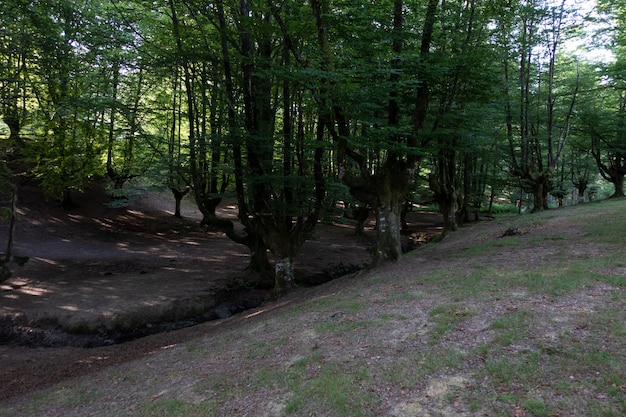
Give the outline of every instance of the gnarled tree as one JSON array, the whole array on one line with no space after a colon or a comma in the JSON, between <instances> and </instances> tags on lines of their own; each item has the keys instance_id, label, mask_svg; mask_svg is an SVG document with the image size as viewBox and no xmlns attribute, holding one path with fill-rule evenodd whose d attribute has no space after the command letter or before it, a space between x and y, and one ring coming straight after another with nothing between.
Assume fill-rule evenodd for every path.
<instances>
[{"instance_id":1,"label":"gnarled tree","mask_svg":"<svg viewBox=\"0 0 626 417\"><path fill-rule=\"evenodd\" d=\"M339 177L349 188L354 197L370 206L376 213L377 245L375 255L378 260L396 260L402 256L401 238L401 212L408 191L414 180L415 165L421 154L420 137L428 107L430 87L426 75L438 0L430 0L426 8L419 47L419 60L414 80L417 84L413 98L409 103L401 101L401 90L403 86L402 57L405 40L404 25L405 6L401 0L395 0L387 15L391 17L391 24L383 24L378 15L367 15L357 20L363 23L361 35L376 33L375 27L380 24L387 28L389 35L381 44L387 46L376 52L388 57L386 82L382 79L384 72L377 70L371 74L358 72L355 82L359 89L370 92L366 99L373 111L368 114L364 112L359 115L372 119L358 121L359 114L340 93L345 87L341 82L343 68L338 68L337 63L342 57L335 56L330 42L328 22L331 8L321 0L312 0L311 4L317 30L318 47L322 56L321 69L326 75L322 77L320 99L322 116L337 147L335 154ZM379 39L371 39L367 46L371 53L376 51L372 46L382 47ZM351 128L351 117L361 126L359 138ZM373 150L376 163L372 164L369 158ZM364 59L368 56L363 49L360 59ZM378 85L384 85L387 89L377 90ZM381 57L373 53L372 59L376 60ZM406 105L403 113L402 104Z\"/></svg>"}]
</instances>

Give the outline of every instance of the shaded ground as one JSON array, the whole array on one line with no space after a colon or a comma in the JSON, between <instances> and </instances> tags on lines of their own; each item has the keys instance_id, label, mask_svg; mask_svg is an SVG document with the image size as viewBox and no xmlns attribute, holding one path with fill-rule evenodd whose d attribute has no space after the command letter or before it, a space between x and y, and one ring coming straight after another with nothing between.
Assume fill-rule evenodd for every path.
<instances>
[{"instance_id":1,"label":"shaded ground","mask_svg":"<svg viewBox=\"0 0 626 417\"><path fill-rule=\"evenodd\" d=\"M67 212L41 198L37 192L27 188L19 195L20 219L16 232L14 254L29 256L29 262L22 268L14 267L14 276L0 286L0 334L4 339L0 347L0 398L16 395L27 390L149 354L164 347L201 334L219 322L210 322L194 327L144 338L118 345L87 349L83 346L112 344L125 331L139 327L141 333L154 333L181 325L159 323L196 316L200 320L227 317L241 309L256 306L266 298L267 292L245 289L248 255L244 247L233 243L220 233L198 226L199 214L190 203L183 206L183 219L172 216L173 201L167 195L147 194L128 208L106 208L99 193L75 196L79 207ZM318 228L312 240L306 243L296 261L299 279L319 281L364 267L370 262L369 248L374 234L370 229L363 238L355 238L350 224L324 224ZM414 232L413 240L418 241L439 231L439 215L411 213L409 221ZM234 217L234 207L226 205L220 208L223 215ZM4 239L7 225L3 225L0 232ZM302 291L289 297L299 297ZM79 334L71 335L62 329ZM183 320L182 325L192 324Z\"/></svg>"},{"instance_id":2,"label":"shaded ground","mask_svg":"<svg viewBox=\"0 0 626 417\"><path fill-rule=\"evenodd\" d=\"M68 348L25 349L13 346L0 347L3 392L21 393L0 400L0 416L94 416L277 417L300 416L367 417L552 416L557 417L623 416L626 411L626 270L625 258L626 199L480 223L451 234L438 243L423 246L396 263L353 274L313 288L301 289L282 299L225 319L139 339L122 345L86 349ZM27 383L50 386L27 393Z\"/></svg>"}]
</instances>

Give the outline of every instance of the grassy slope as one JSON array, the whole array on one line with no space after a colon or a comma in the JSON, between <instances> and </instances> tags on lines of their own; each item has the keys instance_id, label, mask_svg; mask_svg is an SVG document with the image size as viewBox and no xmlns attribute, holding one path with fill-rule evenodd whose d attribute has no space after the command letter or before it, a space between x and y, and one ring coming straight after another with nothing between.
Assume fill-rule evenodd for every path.
<instances>
[{"instance_id":1,"label":"grassy slope","mask_svg":"<svg viewBox=\"0 0 626 417\"><path fill-rule=\"evenodd\" d=\"M412 253L397 264L342 279L232 319L208 329L204 338L164 348L141 360L116 367L1 404L0 416L28 415L63 416L457 416L626 416L626 200L603 202L483 223L467 228ZM509 229L517 231L514 236L501 237Z\"/></svg>"}]
</instances>

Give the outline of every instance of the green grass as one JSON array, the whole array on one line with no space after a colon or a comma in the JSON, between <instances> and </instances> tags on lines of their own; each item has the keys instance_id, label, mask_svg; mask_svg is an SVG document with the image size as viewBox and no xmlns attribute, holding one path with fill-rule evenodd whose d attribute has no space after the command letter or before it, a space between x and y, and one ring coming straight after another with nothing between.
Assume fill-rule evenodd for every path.
<instances>
[{"instance_id":1,"label":"green grass","mask_svg":"<svg viewBox=\"0 0 626 417\"><path fill-rule=\"evenodd\" d=\"M598 256L592 259L573 259L565 254L556 259L549 260L530 268L504 268L499 265L478 265L472 264L459 271L452 267L445 271L439 271L431 275L420 277L423 282L430 284L436 284L440 288L453 294L457 302L471 297L486 297L503 296L514 288L522 289L529 294L544 294L554 296L560 296L602 282L621 287L626 286L626 275L613 271L623 268L622 253L616 254L611 253L604 257Z\"/></svg>"},{"instance_id":2,"label":"green grass","mask_svg":"<svg viewBox=\"0 0 626 417\"><path fill-rule=\"evenodd\" d=\"M549 264L536 267L527 271L518 269L501 274L499 278L506 282L501 282L500 286L514 285L524 288L531 294L545 294L553 296L561 296L588 286L594 285L600 280L615 285L621 285L626 284L624 277L612 275L607 267L607 260L600 257L593 260L556 260Z\"/></svg>"},{"instance_id":3,"label":"green grass","mask_svg":"<svg viewBox=\"0 0 626 417\"><path fill-rule=\"evenodd\" d=\"M292 396L285 408L288 413L298 415L308 415L308 409L327 414L340 417L345 416L356 417L370 415L369 411L377 400L362 387L372 383L370 374L366 367L360 367L356 369L349 369L339 363L328 362L321 365L315 376L309 379L296 379L292 385Z\"/></svg>"},{"instance_id":4,"label":"green grass","mask_svg":"<svg viewBox=\"0 0 626 417\"><path fill-rule=\"evenodd\" d=\"M280 392L286 392L288 397L283 410L290 415L308 415L311 409L326 415L355 417L369 415L368 410L372 408L376 400L364 387L370 386L373 382L371 373L363 363L357 367L346 365L340 362L326 360L319 352L315 352L310 355L296 360L285 368L264 369L258 370L252 378L252 386L257 388L269 387Z\"/></svg>"},{"instance_id":5,"label":"green grass","mask_svg":"<svg viewBox=\"0 0 626 417\"><path fill-rule=\"evenodd\" d=\"M35 415L43 412L47 416L46 410L57 407L75 409L87 406L93 402L101 400L102 396L100 392L87 381L71 382L60 384L52 388L34 393L32 400L27 403L19 413L10 413L6 412L0 408L0 416L15 417L26 415Z\"/></svg>"},{"instance_id":6,"label":"green grass","mask_svg":"<svg viewBox=\"0 0 626 417\"><path fill-rule=\"evenodd\" d=\"M513 251L523 247L525 243L521 236L507 236L493 241L493 240L482 243L475 244L460 251L451 256L454 259L470 259L494 253L494 252Z\"/></svg>"},{"instance_id":7,"label":"green grass","mask_svg":"<svg viewBox=\"0 0 626 417\"><path fill-rule=\"evenodd\" d=\"M179 399L165 398L163 399L157 399L143 404L132 414L137 417L155 417L159 416L178 417L211 417L217 415L212 403L193 404Z\"/></svg>"},{"instance_id":8,"label":"green grass","mask_svg":"<svg viewBox=\"0 0 626 417\"><path fill-rule=\"evenodd\" d=\"M329 320L329 321L318 323L314 326L315 331L322 334L329 333L334 336L341 335L348 335L358 333L361 335L367 334L369 328L382 325L379 321L369 320L355 320L349 319L343 320L339 319L335 320Z\"/></svg>"},{"instance_id":9,"label":"green grass","mask_svg":"<svg viewBox=\"0 0 626 417\"><path fill-rule=\"evenodd\" d=\"M268 356L274 352L274 346L262 341L254 341L249 344L246 355L246 358L251 360L263 358Z\"/></svg>"},{"instance_id":10,"label":"green grass","mask_svg":"<svg viewBox=\"0 0 626 417\"><path fill-rule=\"evenodd\" d=\"M530 412L533 416L540 417L548 417L556 415L557 410L547 404L542 400L537 399L533 398L529 398L524 401L524 408Z\"/></svg>"},{"instance_id":11,"label":"green grass","mask_svg":"<svg viewBox=\"0 0 626 417\"><path fill-rule=\"evenodd\" d=\"M421 293L417 293L412 291L405 291L403 292L395 293L390 296L386 299L387 302L408 301L413 301L417 302L422 300L425 296Z\"/></svg>"},{"instance_id":12,"label":"green grass","mask_svg":"<svg viewBox=\"0 0 626 417\"><path fill-rule=\"evenodd\" d=\"M522 386L528 386L539 374L539 362L540 354L535 352L525 352L517 355L497 357L492 359L488 359L485 364L485 368L492 381L499 386L508 386L515 382Z\"/></svg>"},{"instance_id":13,"label":"green grass","mask_svg":"<svg viewBox=\"0 0 626 417\"><path fill-rule=\"evenodd\" d=\"M441 371L455 369L461 366L466 356L456 348L442 348L424 351L399 358L391 364L383 368L379 373L383 381L399 387L403 389L407 389L418 386L424 382L428 378L433 376Z\"/></svg>"},{"instance_id":14,"label":"green grass","mask_svg":"<svg viewBox=\"0 0 626 417\"><path fill-rule=\"evenodd\" d=\"M503 411L515 405L534 416L561 415L560 410L576 410L577 415L602 416L623 416L626 412L626 324L626 311L623 293L621 298L602 309L592 313L574 329L565 329L559 333L558 340L549 345L544 345L541 339L533 339L533 328L537 325L532 314L526 311L517 311L505 314L489 326L495 332L492 341L474 350L470 355L485 364L479 370L478 379L483 382L466 393L466 401L476 409L489 408ZM525 348L512 350L507 348L515 341L523 341Z\"/></svg>"},{"instance_id":15,"label":"green grass","mask_svg":"<svg viewBox=\"0 0 626 417\"><path fill-rule=\"evenodd\" d=\"M365 306L364 302L368 300L362 300L362 294L358 292L348 294L336 293L316 298L306 304L300 304L289 308L286 314L289 315L297 315L302 314L308 311L313 311L317 313L321 313L328 312L330 315L338 312L354 314L362 310Z\"/></svg>"},{"instance_id":16,"label":"green grass","mask_svg":"<svg viewBox=\"0 0 626 417\"><path fill-rule=\"evenodd\" d=\"M271 369L261 368L254 373L252 379L254 382L254 386L258 388L263 387L276 387L280 388L287 385L287 376L283 370L279 369Z\"/></svg>"},{"instance_id":17,"label":"green grass","mask_svg":"<svg viewBox=\"0 0 626 417\"><path fill-rule=\"evenodd\" d=\"M64 405L68 406L72 408L80 407L82 405L90 403L99 398L100 395L95 391L89 390L82 390L78 392L73 392L73 394L68 396L64 398Z\"/></svg>"},{"instance_id":18,"label":"green grass","mask_svg":"<svg viewBox=\"0 0 626 417\"><path fill-rule=\"evenodd\" d=\"M491 329L496 331L492 342L502 346L507 346L526 337L526 335L529 330L529 320L532 316L532 313L525 311L514 311L506 314L491 323Z\"/></svg>"},{"instance_id":19,"label":"green grass","mask_svg":"<svg viewBox=\"0 0 626 417\"><path fill-rule=\"evenodd\" d=\"M450 304L435 307L429 311L430 318L435 324L431 331L431 344L436 344L440 342L445 334L454 328L455 326L477 314L475 311L468 309L464 306L459 304Z\"/></svg>"},{"instance_id":20,"label":"green grass","mask_svg":"<svg viewBox=\"0 0 626 417\"><path fill-rule=\"evenodd\" d=\"M626 230L626 213L622 210L616 210L609 216L604 216L591 222L585 223L584 228L586 232L585 239L604 244L614 245L615 244L624 244L626 241L623 230Z\"/></svg>"}]
</instances>

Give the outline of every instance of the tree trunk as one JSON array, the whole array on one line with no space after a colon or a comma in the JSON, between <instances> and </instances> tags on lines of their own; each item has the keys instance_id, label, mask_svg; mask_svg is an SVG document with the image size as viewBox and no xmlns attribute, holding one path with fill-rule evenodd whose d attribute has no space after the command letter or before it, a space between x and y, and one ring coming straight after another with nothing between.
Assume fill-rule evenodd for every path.
<instances>
[{"instance_id":1,"label":"tree trunk","mask_svg":"<svg viewBox=\"0 0 626 417\"><path fill-rule=\"evenodd\" d=\"M180 197L177 195L175 195L175 211L174 215L176 218L180 218L182 217L181 212L181 205L182 197Z\"/></svg>"},{"instance_id":2,"label":"tree trunk","mask_svg":"<svg viewBox=\"0 0 626 417\"><path fill-rule=\"evenodd\" d=\"M458 194L456 188L453 182L455 174L454 172L455 160L454 152L450 152L440 151L440 157L437 162L435 171L429 177L429 188L433 191L435 200L438 205L443 217L443 233L457 230L457 215L456 217Z\"/></svg>"},{"instance_id":3,"label":"tree trunk","mask_svg":"<svg viewBox=\"0 0 626 417\"><path fill-rule=\"evenodd\" d=\"M411 212L412 210L412 201L409 200L409 198L406 198L402 206L401 215L401 230L404 231L408 231L409 227L407 220L407 214Z\"/></svg>"},{"instance_id":4,"label":"tree trunk","mask_svg":"<svg viewBox=\"0 0 626 417\"><path fill-rule=\"evenodd\" d=\"M66 187L63 190L62 195L62 199L61 203L64 210L70 210L76 207L76 203L72 200L71 193L71 189Z\"/></svg>"},{"instance_id":5,"label":"tree trunk","mask_svg":"<svg viewBox=\"0 0 626 417\"><path fill-rule=\"evenodd\" d=\"M376 220L377 246L375 256L375 261L380 262L388 260L398 260L402 256L401 233L401 225L402 211L409 184L408 179L402 168L388 165L381 173L385 175L378 178L378 185L376 195L378 196L377 203L375 207Z\"/></svg>"},{"instance_id":6,"label":"tree trunk","mask_svg":"<svg viewBox=\"0 0 626 417\"><path fill-rule=\"evenodd\" d=\"M196 201L197 206L198 206L203 214L203 218L200 224L203 225L207 224L211 224L212 219L216 218L216 212L217 208L222 201L222 197L213 197L209 194L203 192L197 194Z\"/></svg>"},{"instance_id":7,"label":"tree trunk","mask_svg":"<svg viewBox=\"0 0 626 417\"><path fill-rule=\"evenodd\" d=\"M334 81L330 80L321 90L319 96L320 118L324 120L337 147L335 153L338 175L341 181L349 187L352 195L361 202L369 204L376 212L377 224L377 248L375 256L378 260L398 260L402 254L400 234L402 204L415 175L415 166L419 157L417 152L405 153L394 149L418 149L418 135L422 131L429 100L429 86L426 81L429 77L418 77L420 81L415 102L415 108L413 116L413 134L405 136L399 135L390 139L394 144L392 148L386 150L386 161L372 174L366 156L353 147L348 139L352 136L349 120L342 106L331 100L337 89ZM388 125L393 127L400 126L400 102L397 98L400 92L401 60L403 33L403 1L394 0L394 37L392 48L395 58L392 58L391 65L394 69L389 80L392 86L389 92L388 113ZM311 0L311 5L316 25L318 42L321 55L321 71L332 73L334 69L332 49L323 19L323 6L321 0ZM426 71L424 65L430 50L438 0L429 0L422 35L420 49L421 73ZM350 171L349 166L353 163L358 167L359 174Z\"/></svg>"},{"instance_id":8,"label":"tree trunk","mask_svg":"<svg viewBox=\"0 0 626 417\"><path fill-rule=\"evenodd\" d=\"M181 202L184 196L190 191L190 187L187 187L183 190L182 191L176 188L172 187L170 189L175 199L175 212L174 216L177 218L181 218Z\"/></svg>"},{"instance_id":9,"label":"tree trunk","mask_svg":"<svg viewBox=\"0 0 626 417\"><path fill-rule=\"evenodd\" d=\"M456 215L457 201L456 194L453 190L451 193L446 193L446 195L442 197L439 203L442 212L443 218L443 225L444 233L449 231L453 231L457 230L457 220Z\"/></svg>"},{"instance_id":10,"label":"tree trunk","mask_svg":"<svg viewBox=\"0 0 626 417\"><path fill-rule=\"evenodd\" d=\"M252 272L256 273L264 279L271 277L271 266L268 258L267 247L263 239L256 235L250 240L252 240L248 246L250 253L250 261L247 269Z\"/></svg>"},{"instance_id":11,"label":"tree trunk","mask_svg":"<svg viewBox=\"0 0 626 417\"><path fill-rule=\"evenodd\" d=\"M8 235L8 239L4 259L0 259L0 283L11 277L11 271L9 267L13 260L13 254L12 254L14 234L17 217L17 186L12 185L11 192L11 210L10 223Z\"/></svg>"},{"instance_id":12,"label":"tree trunk","mask_svg":"<svg viewBox=\"0 0 626 417\"><path fill-rule=\"evenodd\" d=\"M377 236L376 261L379 262L387 260L397 260L402 256L401 237L401 221L402 199L391 197L376 207L376 226Z\"/></svg>"},{"instance_id":13,"label":"tree trunk","mask_svg":"<svg viewBox=\"0 0 626 417\"><path fill-rule=\"evenodd\" d=\"M291 289L295 288L295 271L294 267L293 256L289 255L283 258L276 256L275 261L275 284L273 293L274 297L279 297Z\"/></svg>"},{"instance_id":14,"label":"tree trunk","mask_svg":"<svg viewBox=\"0 0 626 417\"><path fill-rule=\"evenodd\" d=\"M352 216L356 222L355 227L355 236L363 236L364 232L364 225L369 217L370 212L369 208L365 205L355 205L352 209Z\"/></svg>"},{"instance_id":15,"label":"tree trunk","mask_svg":"<svg viewBox=\"0 0 626 417\"><path fill-rule=\"evenodd\" d=\"M585 178L579 177L578 181L574 183L576 187L578 195L577 196L577 203L583 202L584 200L584 195L588 187L588 182Z\"/></svg>"},{"instance_id":16,"label":"tree trunk","mask_svg":"<svg viewBox=\"0 0 626 417\"><path fill-rule=\"evenodd\" d=\"M624 188L624 175L617 174L612 176L611 179L615 187L615 191L614 192L611 196L610 198L620 198L625 197Z\"/></svg>"},{"instance_id":17,"label":"tree trunk","mask_svg":"<svg viewBox=\"0 0 626 417\"><path fill-rule=\"evenodd\" d=\"M537 180L532 184L533 204L533 208L531 212L534 213L544 211L547 207L547 198L546 200L547 193L545 190L545 182Z\"/></svg>"},{"instance_id":18,"label":"tree trunk","mask_svg":"<svg viewBox=\"0 0 626 417\"><path fill-rule=\"evenodd\" d=\"M264 242L272 253L274 258L274 286L273 293L274 297L278 297L282 295L296 287L295 280L295 275L294 258L305 240L305 237L299 233L292 234L293 229L286 230L279 228L272 222L264 224L265 231L264 235L265 239Z\"/></svg>"},{"instance_id":19,"label":"tree trunk","mask_svg":"<svg viewBox=\"0 0 626 417\"><path fill-rule=\"evenodd\" d=\"M9 128L10 135L9 138L9 143L13 145L18 145L22 145L22 141L20 137L20 120L17 114L17 110L13 108L15 106L11 106L6 110L8 114L4 115L2 120ZM20 150L21 146L16 147Z\"/></svg>"},{"instance_id":20,"label":"tree trunk","mask_svg":"<svg viewBox=\"0 0 626 417\"><path fill-rule=\"evenodd\" d=\"M458 180L456 173L456 159L457 155L452 146L444 146L439 151L435 164L434 172L429 177L429 188L433 191L435 200L438 204L443 216L444 233L457 230L457 219L456 215L458 198L459 197L457 184Z\"/></svg>"}]
</instances>

